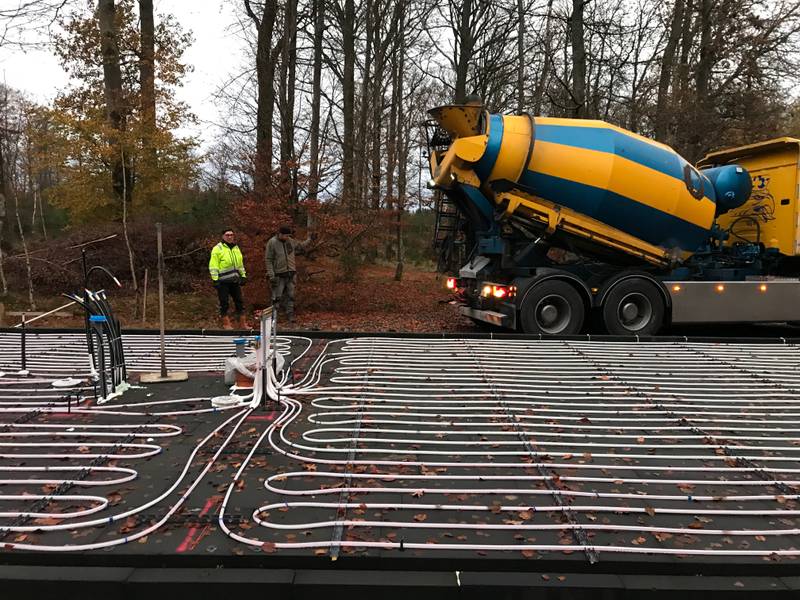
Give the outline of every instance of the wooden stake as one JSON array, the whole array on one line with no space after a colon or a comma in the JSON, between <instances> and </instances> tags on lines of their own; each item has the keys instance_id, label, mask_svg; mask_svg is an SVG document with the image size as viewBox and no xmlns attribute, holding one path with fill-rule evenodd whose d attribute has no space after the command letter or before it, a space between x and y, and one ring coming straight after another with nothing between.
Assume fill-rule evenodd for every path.
<instances>
[{"instance_id":1,"label":"wooden stake","mask_svg":"<svg viewBox=\"0 0 800 600\"><path fill-rule=\"evenodd\" d=\"M158 271L159 299L160 342L161 362L161 372L160 374L162 378L167 378L167 373L165 357L165 326L164 303L164 290L163 281L164 261L162 243L162 223L156 223L157 235Z\"/></svg>"},{"instance_id":2,"label":"wooden stake","mask_svg":"<svg viewBox=\"0 0 800 600\"><path fill-rule=\"evenodd\" d=\"M160 373L143 373L140 377L140 383L162 383L186 381L188 378L188 371L175 371L168 373L166 368L165 347L165 319L164 296L164 261L162 241L162 223L156 223L157 237L158 275L159 316L160 332ZM147 280L147 271L145 271L145 283Z\"/></svg>"}]
</instances>

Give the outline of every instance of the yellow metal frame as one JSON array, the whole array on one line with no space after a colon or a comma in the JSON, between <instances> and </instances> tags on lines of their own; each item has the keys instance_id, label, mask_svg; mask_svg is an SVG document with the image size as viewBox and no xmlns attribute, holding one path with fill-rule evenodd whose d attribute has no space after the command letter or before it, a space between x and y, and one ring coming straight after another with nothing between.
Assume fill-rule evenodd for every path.
<instances>
[{"instance_id":1,"label":"yellow metal frame","mask_svg":"<svg viewBox=\"0 0 800 600\"><path fill-rule=\"evenodd\" d=\"M555 204L541 198L518 191L498 193L497 202L506 203L505 213L509 216L518 212L524 215L527 219L545 226L546 233L551 234L558 230L587 240L591 240L633 256L637 256L656 266L665 267L675 263L678 257L660 247L651 244L570 209Z\"/></svg>"}]
</instances>

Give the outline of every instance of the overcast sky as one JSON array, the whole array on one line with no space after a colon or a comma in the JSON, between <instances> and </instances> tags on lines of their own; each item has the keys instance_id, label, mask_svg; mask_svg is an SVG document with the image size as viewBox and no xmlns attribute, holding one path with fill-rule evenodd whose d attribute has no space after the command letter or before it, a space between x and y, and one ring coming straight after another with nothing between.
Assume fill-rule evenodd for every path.
<instances>
[{"instance_id":1,"label":"overcast sky","mask_svg":"<svg viewBox=\"0 0 800 600\"><path fill-rule=\"evenodd\" d=\"M219 116L212 97L215 90L242 66L243 43L232 26L236 20L231 0L154 0L157 20L159 13L172 13L186 30L191 30L195 40L184 56L184 61L195 69L187 76L184 87L177 92L178 99L186 101L200 121L199 126L190 130L207 142L213 133L213 124L219 122ZM68 78L55 57L48 49L23 51L7 47L0 47L0 75L8 86L27 92L33 99L43 103L52 100L58 91L68 83ZM22 0L0 0L0 9L15 9Z\"/></svg>"}]
</instances>

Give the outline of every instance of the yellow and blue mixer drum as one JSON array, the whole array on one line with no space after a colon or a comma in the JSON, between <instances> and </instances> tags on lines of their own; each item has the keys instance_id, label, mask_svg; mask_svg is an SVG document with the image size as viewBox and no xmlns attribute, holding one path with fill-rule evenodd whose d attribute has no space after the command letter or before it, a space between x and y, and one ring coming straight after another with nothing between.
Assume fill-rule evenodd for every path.
<instances>
[{"instance_id":1,"label":"yellow and blue mixer drum","mask_svg":"<svg viewBox=\"0 0 800 600\"><path fill-rule=\"evenodd\" d=\"M732 165L700 172L667 146L601 121L490 114L472 106L447 106L429 112L462 148L455 148L456 156L438 163L473 170L484 196L493 198L493 184L504 181L532 195L571 209L652 244L668 249L695 250L707 241L716 214L744 203L750 195L750 177L744 169ZM435 181L446 189L448 184L433 164Z\"/></svg>"}]
</instances>

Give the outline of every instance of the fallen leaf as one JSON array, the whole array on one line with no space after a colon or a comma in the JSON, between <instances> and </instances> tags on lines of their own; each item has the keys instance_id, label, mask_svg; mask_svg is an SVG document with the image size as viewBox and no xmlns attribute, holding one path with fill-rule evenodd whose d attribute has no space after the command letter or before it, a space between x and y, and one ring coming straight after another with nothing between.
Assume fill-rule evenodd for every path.
<instances>
[{"instance_id":1,"label":"fallen leaf","mask_svg":"<svg viewBox=\"0 0 800 600\"><path fill-rule=\"evenodd\" d=\"M420 513L415 515L414 515L413 519L418 522L422 522L426 520L428 516L424 513Z\"/></svg>"},{"instance_id":2,"label":"fallen leaf","mask_svg":"<svg viewBox=\"0 0 800 600\"><path fill-rule=\"evenodd\" d=\"M133 530L137 527L137 521L136 517L132 516L127 518L124 523L119 529L119 533L127 533Z\"/></svg>"},{"instance_id":3,"label":"fallen leaf","mask_svg":"<svg viewBox=\"0 0 800 600\"><path fill-rule=\"evenodd\" d=\"M266 542L262 543L261 548L262 552L268 553L272 553L276 552L276 544L273 542Z\"/></svg>"}]
</instances>

